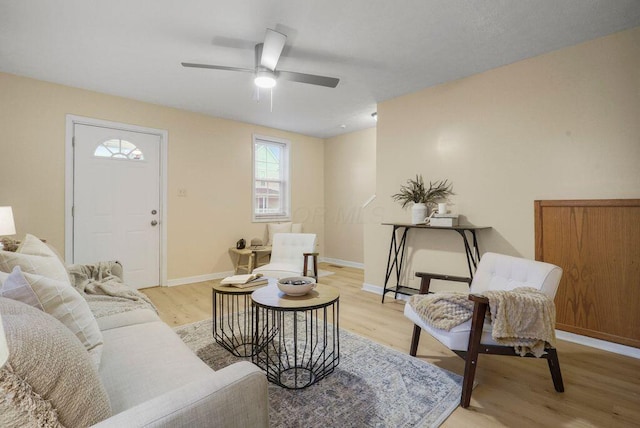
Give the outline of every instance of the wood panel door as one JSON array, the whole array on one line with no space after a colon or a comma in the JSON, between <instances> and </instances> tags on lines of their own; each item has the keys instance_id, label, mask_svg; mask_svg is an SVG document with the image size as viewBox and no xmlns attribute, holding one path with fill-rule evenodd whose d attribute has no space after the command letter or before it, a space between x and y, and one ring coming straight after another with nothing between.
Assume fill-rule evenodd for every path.
<instances>
[{"instance_id":1,"label":"wood panel door","mask_svg":"<svg viewBox=\"0 0 640 428\"><path fill-rule=\"evenodd\" d=\"M536 259L552 263L562 267L564 272L555 300L557 312L557 329L640 348L640 200L583 200L579 201L535 201L536 237Z\"/></svg>"}]
</instances>

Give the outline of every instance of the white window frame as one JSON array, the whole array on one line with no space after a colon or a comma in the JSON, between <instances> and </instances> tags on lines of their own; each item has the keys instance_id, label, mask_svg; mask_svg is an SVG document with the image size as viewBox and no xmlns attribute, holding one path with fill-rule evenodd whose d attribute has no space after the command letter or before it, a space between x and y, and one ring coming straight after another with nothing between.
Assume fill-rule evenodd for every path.
<instances>
[{"instance_id":1,"label":"white window frame","mask_svg":"<svg viewBox=\"0 0 640 428\"><path fill-rule=\"evenodd\" d=\"M291 194L290 171L290 156L291 144L289 140L254 134L252 141L252 180L251 184L252 188L252 222L291 221ZM259 178L256 177L256 142L283 146L283 153L280 167L281 175L280 175L282 206L283 210L279 213L257 213L256 198L256 182Z\"/></svg>"}]
</instances>

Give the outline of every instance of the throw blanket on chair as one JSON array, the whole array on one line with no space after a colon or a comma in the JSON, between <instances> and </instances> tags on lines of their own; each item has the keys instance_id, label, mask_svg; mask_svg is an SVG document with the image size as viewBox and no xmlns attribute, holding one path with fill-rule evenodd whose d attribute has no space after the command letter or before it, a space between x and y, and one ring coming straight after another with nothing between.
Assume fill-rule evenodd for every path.
<instances>
[{"instance_id":1,"label":"throw blanket on chair","mask_svg":"<svg viewBox=\"0 0 640 428\"><path fill-rule=\"evenodd\" d=\"M543 356L546 343L555 346L555 306L553 300L538 290L530 287L521 287L510 291L487 291L482 294L489 299L489 318L492 324L492 337L499 344L505 346L513 346L518 355L525 356L528 352L538 357ZM421 318L432 327L448 331L470 319L473 314L474 303L468 299L468 293L453 292L411 296L408 303Z\"/></svg>"},{"instance_id":2,"label":"throw blanket on chair","mask_svg":"<svg viewBox=\"0 0 640 428\"><path fill-rule=\"evenodd\" d=\"M456 292L448 292L444 293L424 294L411 296L408 303L414 310L426 323L435 328L449 331L454 327L472 318L474 303L468 297L468 293Z\"/></svg>"},{"instance_id":3,"label":"throw blanket on chair","mask_svg":"<svg viewBox=\"0 0 640 428\"><path fill-rule=\"evenodd\" d=\"M529 352L537 357L543 356L546 343L555 347L555 324L556 312L553 300L539 290L529 287L521 287L510 291L487 291L482 294L488 298L492 322L492 337L498 343L505 346L513 346L517 353L523 357Z\"/></svg>"},{"instance_id":4,"label":"throw blanket on chair","mask_svg":"<svg viewBox=\"0 0 640 428\"><path fill-rule=\"evenodd\" d=\"M96 318L141 308L151 309L157 312L156 308L146 295L124 284L120 278L112 273L112 269L117 269L116 262L100 262L86 265L78 264L67 266L67 270L71 279L71 283L85 298Z\"/></svg>"}]
</instances>

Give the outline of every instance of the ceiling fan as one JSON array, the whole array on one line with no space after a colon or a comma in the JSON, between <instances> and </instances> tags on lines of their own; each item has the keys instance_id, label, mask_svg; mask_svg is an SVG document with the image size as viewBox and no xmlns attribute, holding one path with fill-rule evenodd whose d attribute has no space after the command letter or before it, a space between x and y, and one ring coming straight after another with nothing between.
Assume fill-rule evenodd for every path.
<instances>
[{"instance_id":1,"label":"ceiling fan","mask_svg":"<svg viewBox=\"0 0 640 428\"><path fill-rule=\"evenodd\" d=\"M251 69L226 66L194 63L182 62L182 66L187 67L224 70L246 72L255 74L254 82L257 87L264 88L273 88L276 84L278 80L285 80L321 86L335 88L339 82L338 78L329 77L296 72L275 69L283 50L287 36L281 33L271 29L267 29L264 42L255 45L255 68Z\"/></svg>"}]
</instances>

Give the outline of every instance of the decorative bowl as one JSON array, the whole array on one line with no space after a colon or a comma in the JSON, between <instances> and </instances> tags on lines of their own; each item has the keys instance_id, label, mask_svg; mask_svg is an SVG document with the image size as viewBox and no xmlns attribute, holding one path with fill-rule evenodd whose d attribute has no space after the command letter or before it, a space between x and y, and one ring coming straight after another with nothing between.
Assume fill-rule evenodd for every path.
<instances>
[{"instance_id":1,"label":"decorative bowl","mask_svg":"<svg viewBox=\"0 0 640 428\"><path fill-rule=\"evenodd\" d=\"M290 296L301 296L306 294L317 286L314 278L310 277L299 276L297 277L289 277L278 280L277 285L280 290L284 293Z\"/></svg>"}]
</instances>

